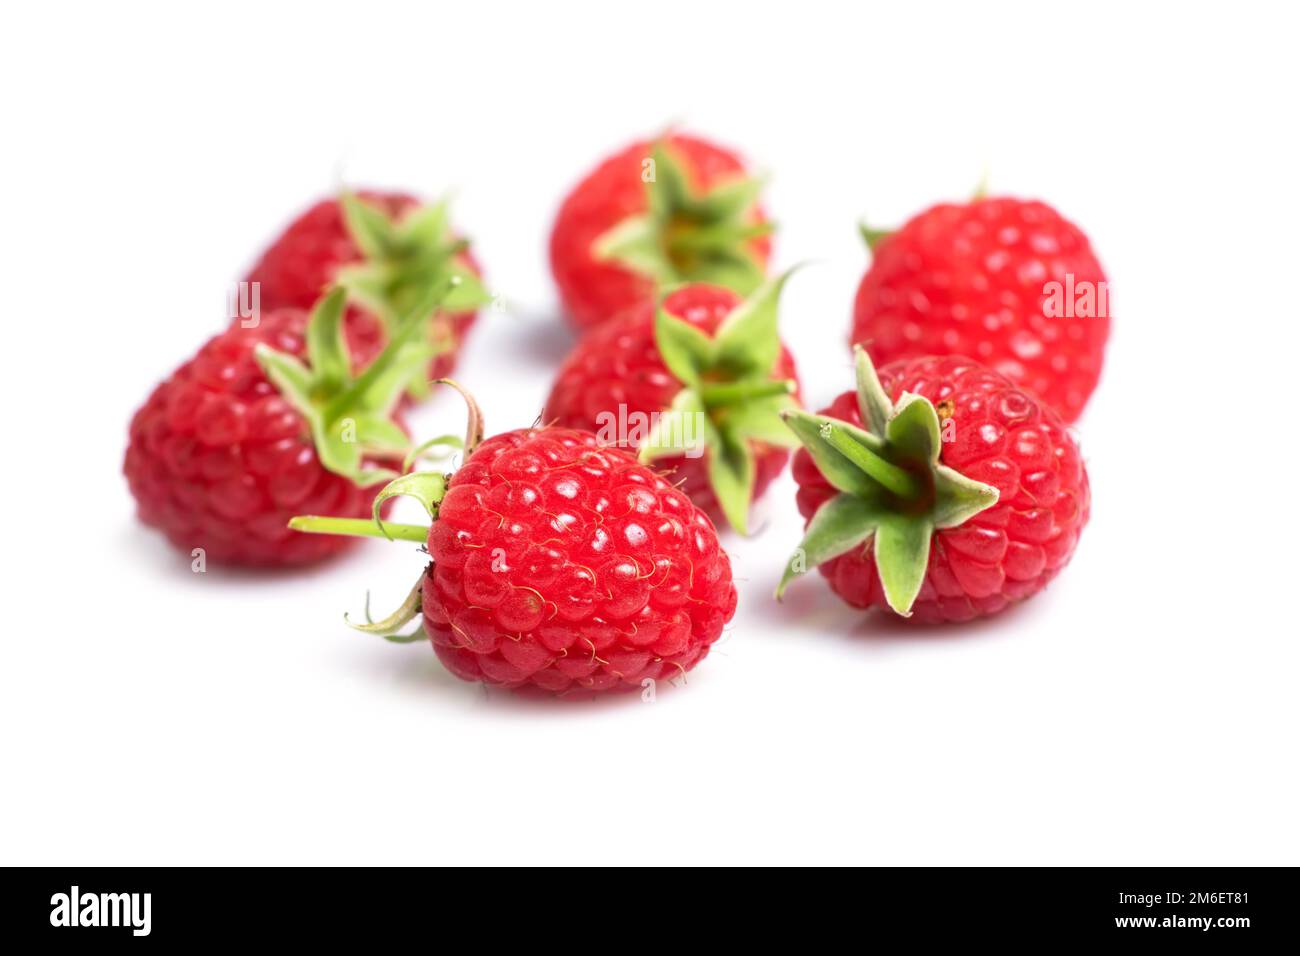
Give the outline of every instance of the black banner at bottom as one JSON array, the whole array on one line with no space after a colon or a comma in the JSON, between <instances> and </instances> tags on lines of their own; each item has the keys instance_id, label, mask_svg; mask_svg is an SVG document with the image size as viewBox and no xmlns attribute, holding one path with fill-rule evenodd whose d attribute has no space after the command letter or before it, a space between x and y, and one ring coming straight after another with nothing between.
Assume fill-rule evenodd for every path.
<instances>
[{"instance_id":1,"label":"black banner at bottom","mask_svg":"<svg viewBox=\"0 0 1300 956\"><path fill-rule=\"evenodd\" d=\"M904 939L918 942L1106 941L1232 946L1285 943L1295 937L1294 869L872 869L809 874L785 872L723 876L713 871L627 870L590 876L579 869L557 875L534 869L508 873L407 869L316 869L240 868L76 869L9 869L0 905L6 934L36 943L78 942L95 946L145 946L151 942L224 944L248 941L339 944L380 943L423 937L436 946L448 925L489 931L493 940L539 933L549 945L564 933L653 933L632 946L669 945L663 930L704 921L744 935L769 934L771 946L793 930L808 942L840 945L844 936L866 943Z\"/></svg>"}]
</instances>

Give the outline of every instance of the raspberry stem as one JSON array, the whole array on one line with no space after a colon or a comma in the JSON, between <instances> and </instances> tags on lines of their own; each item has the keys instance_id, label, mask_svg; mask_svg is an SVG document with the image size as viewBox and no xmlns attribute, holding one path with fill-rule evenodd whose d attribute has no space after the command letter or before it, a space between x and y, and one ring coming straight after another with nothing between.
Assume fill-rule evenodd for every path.
<instances>
[{"instance_id":1,"label":"raspberry stem","mask_svg":"<svg viewBox=\"0 0 1300 956\"><path fill-rule=\"evenodd\" d=\"M459 281L455 276L429 289L416 306L401 319L382 352L364 369L344 392L333 399L325 411L328 418L340 418L347 410L363 403L369 391L398 361L399 355L413 342L418 340L419 334L425 327L428 315L433 313Z\"/></svg>"},{"instance_id":2,"label":"raspberry stem","mask_svg":"<svg viewBox=\"0 0 1300 956\"><path fill-rule=\"evenodd\" d=\"M382 528L374 520L358 519L350 519L309 515L292 517L288 526L293 530L308 533L385 538L415 542L424 544L428 537L430 529L426 526L385 522Z\"/></svg>"},{"instance_id":3,"label":"raspberry stem","mask_svg":"<svg viewBox=\"0 0 1300 956\"><path fill-rule=\"evenodd\" d=\"M700 387L700 397L706 406L728 405L770 397L789 395L795 391L795 383L790 380L763 380L757 381L705 384Z\"/></svg>"},{"instance_id":4,"label":"raspberry stem","mask_svg":"<svg viewBox=\"0 0 1300 956\"><path fill-rule=\"evenodd\" d=\"M823 429L823 437L833 448L890 491L905 499L914 499L921 494L922 488L916 477L904 469L884 459L861 444L844 431L829 425Z\"/></svg>"}]
</instances>

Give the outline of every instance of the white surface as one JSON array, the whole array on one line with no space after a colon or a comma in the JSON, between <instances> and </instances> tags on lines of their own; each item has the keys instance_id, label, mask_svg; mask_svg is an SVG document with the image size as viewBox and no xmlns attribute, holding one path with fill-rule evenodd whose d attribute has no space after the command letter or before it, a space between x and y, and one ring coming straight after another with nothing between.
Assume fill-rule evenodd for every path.
<instances>
[{"instance_id":1,"label":"white surface","mask_svg":"<svg viewBox=\"0 0 1300 956\"><path fill-rule=\"evenodd\" d=\"M423 862L1297 863L1295 415L1297 220L1295 12L1236 4L1216 18L1185 7L903 7L868 13L840 3L715 11L715 4L401 8L370 1L354 10L226 4L218 11L5 8L3 16L5 338L7 626L0 655L0 862L41 864ZM1096 499L1076 560L1048 591L1017 611L977 626L919 633L849 612L817 578L802 582L780 608L769 599L782 558L800 534L788 475L766 498L769 525L751 541L727 537L744 590L727 638L681 689L591 703L531 703L451 679L424 646L394 647L348 631L340 617L372 587L378 607L399 599L421 565L412 547L375 543L317 572L299 575L191 574L188 559L136 524L120 467L128 418L155 381L222 325L225 289L290 215L340 182L457 191L456 214L515 313L487 317L471 341L461 371L498 431L532 422L565 347L543 249L560 197L600 155L671 120L740 147L773 177L767 204L781 224L777 261L820 260L790 283L783 322L815 402L849 384L844 342L852 293L864 265L854 220L897 221L936 199L965 196L988 167L994 191L1042 196L1088 230L1111 275L1117 317L1104 382L1080 427ZM421 434L458 428L460 408L446 395L417 414Z\"/></svg>"}]
</instances>

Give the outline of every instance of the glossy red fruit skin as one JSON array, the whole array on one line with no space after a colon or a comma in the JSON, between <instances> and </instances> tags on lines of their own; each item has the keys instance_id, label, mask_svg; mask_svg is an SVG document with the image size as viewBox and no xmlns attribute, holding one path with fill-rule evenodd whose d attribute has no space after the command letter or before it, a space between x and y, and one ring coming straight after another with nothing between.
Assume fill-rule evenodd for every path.
<instances>
[{"instance_id":1,"label":"glossy red fruit skin","mask_svg":"<svg viewBox=\"0 0 1300 956\"><path fill-rule=\"evenodd\" d=\"M131 422L124 471L142 521L163 531L172 544L186 553L201 547L208 562L253 566L292 566L317 562L352 546L352 538L291 533L286 524L296 514L321 514L368 518L376 489L360 489L351 481L324 469L317 458L306 421L267 380L253 353L260 341L286 353L302 356L308 313L294 308L263 312L259 326L246 329L237 324L210 340L195 356L157 386ZM361 322L348 330L349 346L355 356L373 355L379 350L379 327Z\"/></svg>"},{"instance_id":2,"label":"glossy red fruit skin","mask_svg":"<svg viewBox=\"0 0 1300 956\"><path fill-rule=\"evenodd\" d=\"M546 423L601 432L603 413L631 422L634 415L648 416L667 410L681 385L664 363L655 341L654 325L656 306L650 301L638 303L622 315L587 332L562 364L541 418ZM671 314L711 334L742 299L730 290L702 283L682 287L664 299L664 307ZM716 521L721 521L721 511L708 479L706 458L680 456L655 460L654 465ZM783 469L790 455L784 448L766 445L755 445L755 500ZM793 357L783 344L772 378L798 380ZM626 407L624 419L619 418L619 406Z\"/></svg>"},{"instance_id":3,"label":"glossy red fruit skin","mask_svg":"<svg viewBox=\"0 0 1300 956\"><path fill-rule=\"evenodd\" d=\"M940 408L946 400L952 402L952 421L944 425L952 440L942 443L941 463L999 490L999 502L958 528L937 531L933 539L927 574L910 619L921 622L963 621L994 614L1042 589L1069 562L1090 512L1089 482L1081 454L1058 414L1000 374L962 357L949 356L902 360L878 370L883 387L895 402L905 390L928 398ZM835 592L851 606L888 608L870 549L848 553L818 566ZM806 450L797 451L792 468L798 487L797 504L806 521L835 493ZM820 414L862 425L855 391L845 392Z\"/></svg>"},{"instance_id":4,"label":"glossy red fruit skin","mask_svg":"<svg viewBox=\"0 0 1300 956\"><path fill-rule=\"evenodd\" d=\"M319 201L297 217L265 251L248 273L245 281L260 283L260 301L263 309L296 308L310 310L334 282L339 269L363 260L363 255L349 234L339 201L332 198ZM465 338L477 317L476 311L446 315L455 348L434 357L428 376L434 379L445 377L453 370ZM390 217L399 219L420 205L415 197L403 193L360 191L358 197L382 210ZM349 325L359 322L370 324L377 320L350 304L344 321ZM480 266L470 253L463 254L476 274L481 274Z\"/></svg>"},{"instance_id":5,"label":"glossy red fruit skin","mask_svg":"<svg viewBox=\"0 0 1300 956\"><path fill-rule=\"evenodd\" d=\"M634 143L602 162L568 194L557 215L550 241L551 267L567 316L574 325L583 330L606 321L636 305L654 299L654 286L649 280L618 265L598 260L593 255L594 242L617 223L646 211L647 203L641 165L654 149L649 140ZM727 178L747 172L741 159L728 149L691 135L675 134L665 138L680 158L694 189L706 189ZM765 267L771 254L771 239L765 236L752 240L748 247ZM760 210L754 223L768 221Z\"/></svg>"},{"instance_id":6,"label":"glossy red fruit skin","mask_svg":"<svg viewBox=\"0 0 1300 956\"><path fill-rule=\"evenodd\" d=\"M1047 316L1044 287L1072 275L1077 290L1090 282L1095 295L1107 290L1105 275L1084 233L1045 203L991 197L961 204L940 204L926 210L879 243L855 296L851 342L865 345L877 364L927 355L969 355L1001 373L1055 407L1067 422L1077 420L1100 377L1110 326L1109 306L1103 315Z\"/></svg>"},{"instance_id":7,"label":"glossy red fruit skin","mask_svg":"<svg viewBox=\"0 0 1300 956\"><path fill-rule=\"evenodd\" d=\"M636 689L646 680L670 680L702 661L735 612L737 599L729 559L719 545L713 524L687 497L623 451L601 446L591 432L548 427L507 432L483 442L451 479L426 543L433 561L422 589L423 620L438 658L455 676L496 686L564 694Z\"/></svg>"}]
</instances>

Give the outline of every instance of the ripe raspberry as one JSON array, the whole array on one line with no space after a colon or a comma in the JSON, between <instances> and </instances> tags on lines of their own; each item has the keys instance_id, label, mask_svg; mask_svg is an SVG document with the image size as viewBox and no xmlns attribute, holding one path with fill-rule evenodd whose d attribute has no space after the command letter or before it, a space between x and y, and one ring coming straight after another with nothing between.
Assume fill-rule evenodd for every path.
<instances>
[{"instance_id":1,"label":"ripe raspberry","mask_svg":"<svg viewBox=\"0 0 1300 956\"><path fill-rule=\"evenodd\" d=\"M445 202L423 207L414 197L400 193L363 192L316 203L291 223L248 273L247 281L260 283L260 304L267 309L287 307L310 309L335 282L347 286L353 303L347 311L346 324L379 322L389 329L425 289L454 273L463 283L431 319L429 337L440 349L429 367L428 378L439 379L451 372L465 337L487 297L480 283L481 269L470 253L449 231Z\"/></svg>"},{"instance_id":2,"label":"ripe raspberry","mask_svg":"<svg viewBox=\"0 0 1300 956\"><path fill-rule=\"evenodd\" d=\"M1000 374L962 357L928 357L897 362L882 368L878 382L865 353L859 350L859 392L845 392L817 416L789 417L808 449L797 452L793 466L799 510L808 521L803 566L788 569L781 589L806 565L817 564L835 592L854 607L883 606L922 621L961 621L992 614L1041 590L1068 562L1089 516L1090 491L1082 456L1058 415ZM888 470L873 472L881 460L905 472L913 487L888 488L877 479L896 477Z\"/></svg>"},{"instance_id":3,"label":"ripe raspberry","mask_svg":"<svg viewBox=\"0 0 1300 956\"><path fill-rule=\"evenodd\" d=\"M729 289L701 284L687 285L666 296L660 311L648 300L586 334L563 364L542 415L544 422L594 431L606 442L640 448L643 461L655 460L698 506L714 517L725 514L737 530L745 531L749 506L784 468L794 436L779 419L780 411L797 406L798 386L793 358L777 337L776 301L785 277L767 283L746 302ZM700 440L687 456L671 439L672 422L683 424L677 438ZM700 355L689 342L698 338L712 354ZM658 420L661 428L652 431L646 423Z\"/></svg>"},{"instance_id":4,"label":"ripe raspberry","mask_svg":"<svg viewBox=\"0 0 1300 956\"><path fill-rule=\"evenodd\" d=\"M327 557L343 549L342 539L315 539L291 534L287 520L301 510L322 510L359 517L370 515L374 491L366 488L395 474L369 468L360 445L400 460L407 443L404 431L387 416L410 375L428 360L428 347L394 347L374 360L393 370L371 389L340 405L336 415L327 418L317 405L343 394L354 384L348 355L375 355L380 329L358 322L349 327L346 347L342 341L343 293L331 294L311 316L297 308L264 312L255 328L234 325L214 338L154 391L132 420L124 470L143 522L161 529L175 546L187 552L198 547L214 562L262 566L307 564ZM308 346L310 324L323 331L314 349ZM305 355L312 361L309 370L296 357ZM413 334L420 332L418 319L410 323Z\"/></svg>"},{"instance_id":5,"label":"ripe raspberry","mask_svg":"<svg viewBox=\"0 0 1300 956\"><path fill-rule=\"evenodd\" d=\"M874 246L872 262L861 282L855 300L851 342L865 345L878 363L929 355L970 355L1053 405L1068 423L1076 420L1099 380L1110 326L1107 279L1083 232L1044 203L1001 198L935 206L921 213L897 231L868 239Z\"/></svg>"},{"instance_id":6,"label":"ripe raspberry","mask_svg":"<svg viewBox=\"0 0 1300 956\"><path fill-rule=\"evenodd\" d=\"M657 288L688 282L703 282L726 286L746 296L761 283L770 253L770 225L757 202L761 183L748 177L742 161L730 150L691 136L673 134L655 142L637 142L604 161L570 192L557 215L550 242L552 270L570 320L580 328L591 327L654 297Z\"/></svg>"},{"instance_id":7,"label":"ripe raspberry","mask_svg":"<svg viewBox=\"0 0 1300 956\"><path fill-rule=\"evenodd\" d=\"M557 694L641 688L643 680L669 680L701 661L735 612L737 600L729 559L719 545L713 524L678 490L623 451L603 446L591 432L546 426L503 433L480 444L448 482L442 475L424 473L399 479L379 497L407 493L420 498L435 519L431 527L384 525L395 538L425 541L432 560L403 609L385 621L359 629L388 634L420 614L439 660L457 677L512 689L532 688ZM322 533L380 533L377 527L363 531L311 516L294 519L294 528Z\"/></svg>"}]
</instances>

